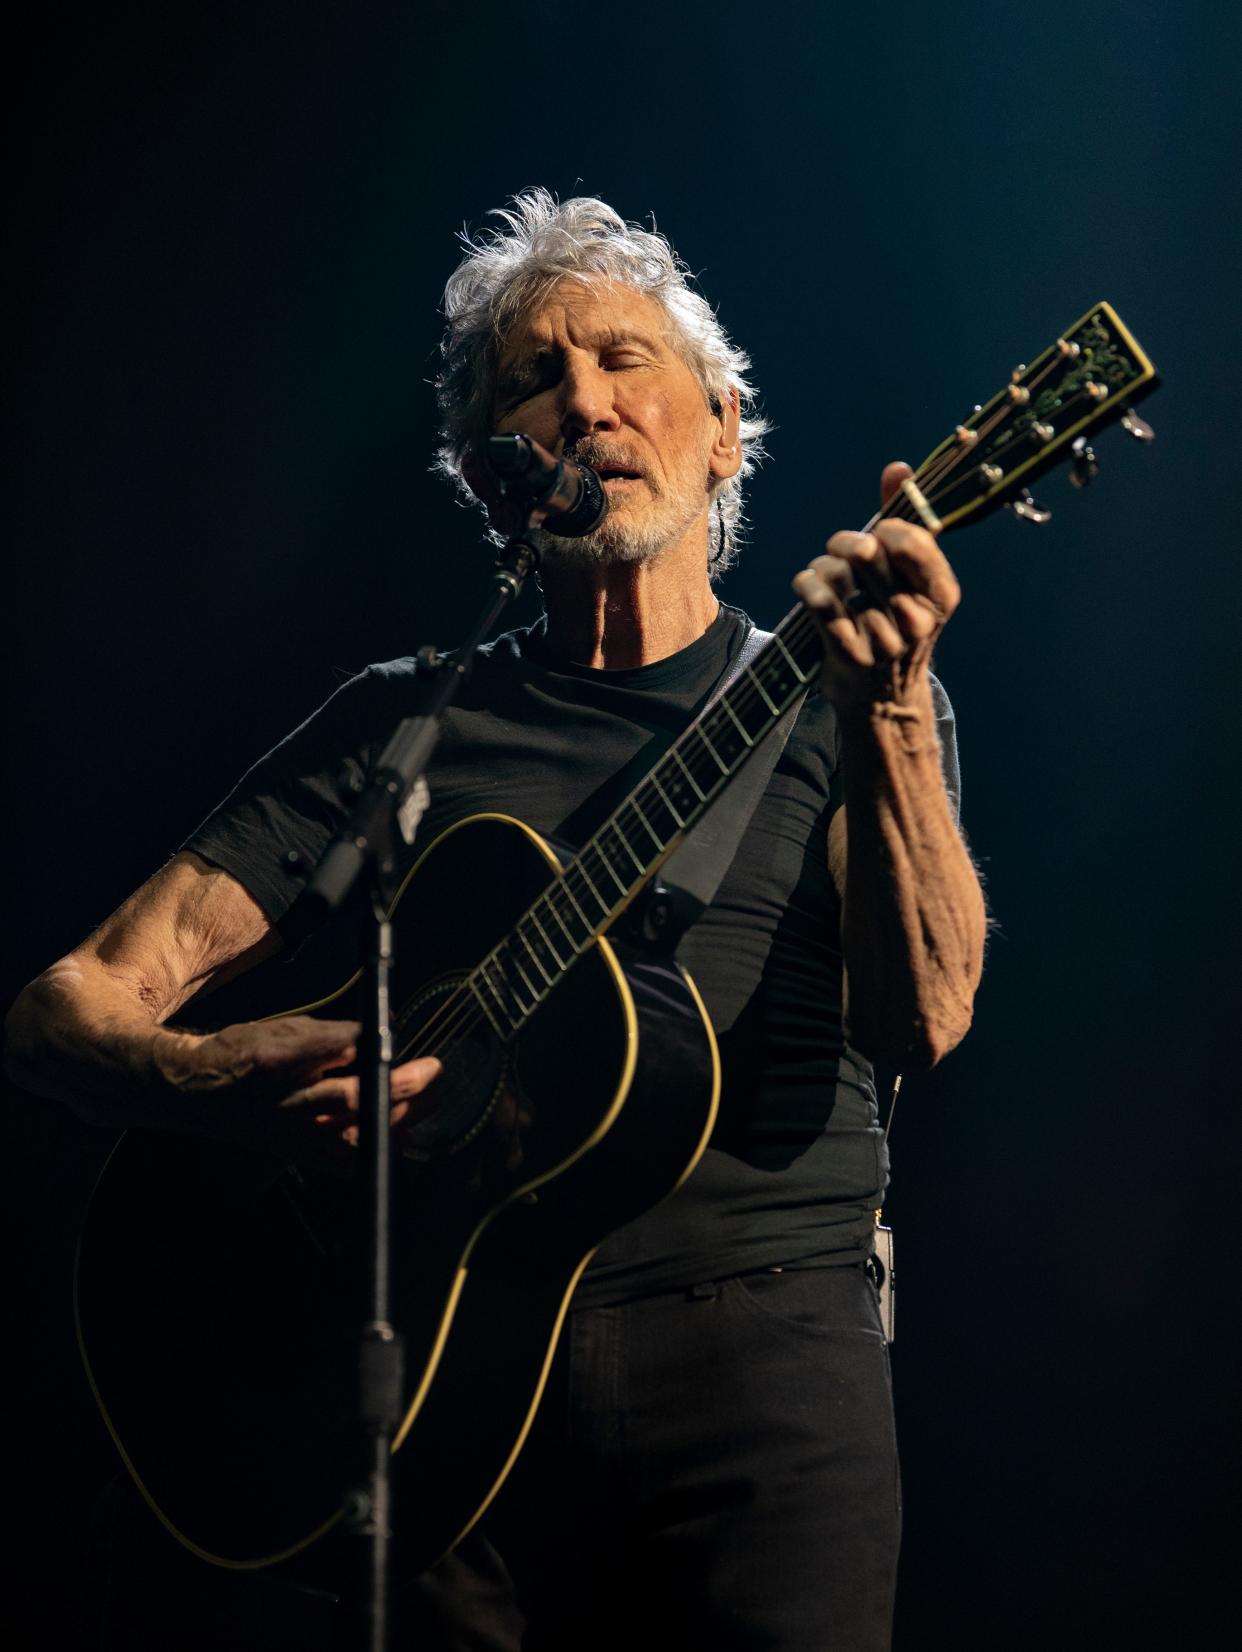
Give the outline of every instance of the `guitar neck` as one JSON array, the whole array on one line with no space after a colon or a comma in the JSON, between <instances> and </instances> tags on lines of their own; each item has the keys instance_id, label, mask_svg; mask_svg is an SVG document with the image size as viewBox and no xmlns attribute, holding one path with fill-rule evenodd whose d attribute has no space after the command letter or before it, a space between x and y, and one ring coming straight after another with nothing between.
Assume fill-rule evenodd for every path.
<instances>
[{"instance_id":1,"label":"guitar neck","mask_svg":"<svg viewBox=\"0 0 1242 1652\"><path fill-rule=\"evenodd\" d=\"M501 1037L514 1037L580 954L609 928L695 825L821 667L822 649L817 624L801 605L786 615L759 653L680 735L667 753L606 820L510 932L473 972L469 987Z\"/></svg>"}]
</instances>

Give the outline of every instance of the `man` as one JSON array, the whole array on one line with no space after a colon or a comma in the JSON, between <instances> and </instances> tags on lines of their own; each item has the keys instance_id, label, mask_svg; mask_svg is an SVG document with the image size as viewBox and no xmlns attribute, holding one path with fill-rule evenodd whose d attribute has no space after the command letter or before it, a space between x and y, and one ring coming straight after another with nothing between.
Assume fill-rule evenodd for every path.
<instances>
[{"instance_id":1,"label":"man","mask_svg":"<svg viewBox=\"0 0 1242 1652\"><path fill-rule=\"evenodd\" d=\"M954 575L925 529L892 517L866 536L840 532L793 585L823 625L824 663L717 896L680 945L719 1034L726 1081L716 1136L685 1188L601 1246L579 1289L549 1393L518 1469L480 1529L420 1591L414 1645L513 1647L524 1616L529 1647L844 1648L887 1645L900 1511L885 1348L867 1262L886 1175L869 1060L928 1067L967 1031L984 948L984 906L947 790L952 721L928 669L932 646L959 599ZM610 514L587 538L542 541L545 622L487 649L445 730L419 841L480 808L501 807L551 838L580 843L729 673L750 623L717 601L711 582L734 548L741 492L761 435L743 357L731 344L662 238L625 223L602 202L528 192L514 202L501 231L472 245L446 290L442 468L486 499L482 444L492 432L520 431L599 470ZM370 668L256 767L170 863L23 995L11 1018L10 1063L21 1081L101 1122L305 1142L353 1135L355 1025L301 1017L189 1035L165 1024L202 989L276 954L297 887L285 851L313 862L349 806L342 772L360 774L410 700L409 661ZM435 1059L409 1060L394 1073L395 1123L434 1102ZM895 588L886 611L858 603L853 569L865 560L885 566ZM909 471L889 465L881 487L890 499Z\"/></svg>"}]
</instances>

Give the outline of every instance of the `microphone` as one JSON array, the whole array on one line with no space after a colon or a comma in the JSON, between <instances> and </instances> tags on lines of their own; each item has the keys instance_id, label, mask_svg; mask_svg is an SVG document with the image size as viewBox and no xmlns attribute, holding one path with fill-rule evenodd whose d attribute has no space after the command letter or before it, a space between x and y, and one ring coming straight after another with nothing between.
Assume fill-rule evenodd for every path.
<instances>
[{"instance_id":1,"label":"microphone","mask_svg":"<svg viewBox=\"0 0 1242 1652\"><path fill-rule=\"evenodd\" d=\"M527 527L540 527L561 537L580 537L595 530L608 513L608 497L597 472L568 458L557 458L524 433L492 436L487 443L487 466L501 483L505 498L516 500L527 512Z\"/></svg>"}]
</instances>

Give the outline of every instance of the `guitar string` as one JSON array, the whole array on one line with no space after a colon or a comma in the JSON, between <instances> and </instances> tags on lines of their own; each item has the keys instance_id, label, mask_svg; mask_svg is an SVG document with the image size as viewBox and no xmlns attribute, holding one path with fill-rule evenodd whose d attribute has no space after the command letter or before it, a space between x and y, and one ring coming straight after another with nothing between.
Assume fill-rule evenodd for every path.
<instances>
[{"instance_id":1,"label":"guitar string","mask_svg":"<svg viewBox=\"0 0 1242 1652\"><path fill-rule=\"evenodd\" d=\"M928 465L927 486L940 485L961 464L979 465L983 460L976 443L964 444L960 442L941 456L938 466L934 461ZM996 410L976 427L976 435L979 440L987 438L1012 415L1028 403L1009 401L999 405ZM1057 363L1055 358L1024 387L1029 391L1037 387ZM1076 396L1060 410L1071 405Z\"/></svg>"},{"instance_id":2,"label":"guitar string","mask_svg":"<svg viewBox=\"0 0 1242 1652\"><path fill-rule=\"evenodd\" d=\"M618 819L627 806L635 807L638 795L651 779L649 775L627 796L570 863L531 904L502 942L488 953L416 1034L415 1044L403 1059L426 1053L431 1043L444 1050L478 1026L491 1023L491 1017L482 1006L482 994L472 984L485 979L484 966L494 962L522 1017L511 1032L516 1032L542 1001L537 987L532 993L534 1003L524 1008L498 954L514 934L525 944L540 974L544 974L533 946L521 933L523 925L532 920L538 907L544 903L572 943L572 932L561 920L555 903L558 892L564 889L571 905L580 908L571 879L577 871L583 880L577 892L585 897L592 884L581 862L592 849L605 868L609 865L600 844L603 833L611 827L628 843ZM939 487L947 476L978 451L972 446L958 447L920 467L915 477L933 509L937 498L925 490ZM546 983L549 991L585 948L600 934L616 909L610 907L567 962L562 962L550 942L547 946L560 971ZM870 520L869 529L882 515L917 522L920 515L906 497L900 494ZM980 437L988 435L1026 403L1008 400L978 427ZM740 680L735 700L739 712L754 708L763 698L750 680L750 672ZM1037 386L1063 358L1054 354L1026 387ZM804 609L793 614L785 634L789 638L808 611ZM1080 391L1058 410L1064 413L1086 394ZM497 1003L508 1019L512 1019L497 993ZM674 844L682 834L680 829L669 842Z\"/></svg>"},{"instance_id":3,"label":"guitar string","mask_svg":"<svg viewBox=\"0 0 1242 1652\"><path fill-rule=\"evenodd\" d=\"M978 450L975 443L963 444L959 442L940 456L939 462L934 458L924 463L924 476L915 478L924 489L940 484L949 473L968 460L978 464ZM977 435L980 440L990 435L1011 414L1026 403L1009 400L1000 403L992 415L988 416L977 428ZM1028 391L1035 389L1063 358L1054 352L1045 366L1023 385Z\"/></svg>"}]
</instances>

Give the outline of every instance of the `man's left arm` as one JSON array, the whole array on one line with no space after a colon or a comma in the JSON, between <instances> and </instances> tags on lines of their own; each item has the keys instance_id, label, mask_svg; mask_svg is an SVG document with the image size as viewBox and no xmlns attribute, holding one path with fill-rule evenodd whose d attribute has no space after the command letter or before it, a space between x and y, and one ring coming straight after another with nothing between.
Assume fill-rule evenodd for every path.
<instances>
[{"instance_id":1,"label":"man's left arm","mask_svg":"<svg viewBox=\"0 0 1242 1652\"><path fill-rule=\"evenodd\" d=\"M836 534L821 557L795 579L795 590L823 625L825 648L823 686L840 714L845 806L834 816L829 836L829 862L842 899L842 944L847 986L849 1039L862 1054L907 1068L930 1067L957 1045L969 1027L984 954L986 915L982 892L945 788L929 672L933 644L961 598L956 578L931 534L912 523L887 518L870 535ZM885 564L896 588L888 612L849 605L858 561ZM907 468L890 466L884 475L884 495L891 496Z\"/></svg>"}]
</instances>

